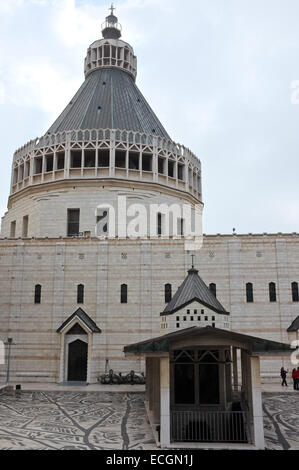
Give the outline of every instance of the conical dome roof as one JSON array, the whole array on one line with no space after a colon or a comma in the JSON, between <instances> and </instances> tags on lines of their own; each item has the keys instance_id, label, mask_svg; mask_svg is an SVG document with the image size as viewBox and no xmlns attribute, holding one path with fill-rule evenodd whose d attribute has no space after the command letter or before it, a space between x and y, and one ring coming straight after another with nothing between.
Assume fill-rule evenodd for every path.
<instances>
[{"instance_id":1,"label":"conical dome roof","mask_svg":"<svg viewBox=\"0 0 299 470\"><path fill-rule=\"evenodd\" d=\"M69 104L47 132L54 133L76 129L117 129L155 134L169 139L169 136L151 108L136 85L132 76L126 72L122 70L111 68L105 68L96 70L89 74L80 88Z\"/></svg>"},{"instance_id":2,"label":"conical dome roof","mask_svg":"<svg viewBox=\"0 0 299 470\"><path fill-rule=\"evenodd\" d=\"M131 46L127 43L120 39L121 33L121 26L118 22L118 18L113 14L115 8L111 5L111 13L102 26L102 32L103 38L95 42L89 47L85 61L85 80L79 90L62 113L46 133L53 134L64 131L94 129L117 129L152 134L169 139L168 134L135 84L135 80L137 72L137 59Z\"/></svg>"}]
</instances>

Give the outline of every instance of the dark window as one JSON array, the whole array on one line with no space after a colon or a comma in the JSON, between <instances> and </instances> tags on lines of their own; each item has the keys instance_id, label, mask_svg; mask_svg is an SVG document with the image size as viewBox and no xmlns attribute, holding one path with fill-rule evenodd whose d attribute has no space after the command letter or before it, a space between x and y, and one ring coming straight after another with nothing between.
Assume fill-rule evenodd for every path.
<instances>
[{"instance_id":1,"label":"dark window","mask_svg":"<svg viewBox=\"0 0 299 470\"><path fill-rule=\"evenodd\" d=\"M116 150L115 155L115 167L118 168L126 168L126 152L124 151Z\"/></svg>"},{"instance_id":2,"label":"dark window","mask_svg":"<svg viewBox=\"0 0 299 470\"><path fill-rule=\"evenodd\" d=\"M40 304L41 302L41 285L37 285L35 286L35 290L34 303L36 304Z\"/></svg>"},{"instance_id":3,"label":"dark window","mask_svg":"<svg viewBox=\"0 0 299 470\"><path fill-rule=\"evenodd\" d=\"M24 216L23 219L22 236L23 238L27 238L28 236L28 230L29 220L29 216L27 215L28 216Z\"/></svg>"},{"instance_id":4,"label":"dark window","mask_svg":"<svg viewBox=\"0 0 299 470\"><path fill-rule=\"evenodd\" d=\"M41 157L37 157L39 158L35 158L34 163L35 163L34 168L34 174L38 174L42 173L42 166L43 162Z\"/></svg>"},{"instance_id":5,"label":"dark window","mask_svg":"<svg viewBox=\"0 0 299 470\"><path fill-rule=\"evenodd\" d=\"M122 284L124 285L121 285L121 302L122 304L126 304L127 303L128 291L128 286L126 284Z\"/></svg>"},{"instance_id":6,"label":"dark window","mask_svg":"<svg viewBox=\"0 0 299 470\"><path fill-rule=\"evenodd\" d=\"M95 166L95 160L96 154L95 150L85 150L84 155L84 164L85 168L94 168Z\"/></svg>"},{"instance_id":7,"label":"dark window","mask_svg":"<svg viewBox=\"0 0 299 470\"><path fill-rule=\"evenodd\" d=\"M219 404L219 368L218 364L200 364L199 369L199 399L201 404Z\"/></svg>"},{"instance_id":8,"label":"dark window","mask_svg":"<svg viewBox=\"0 0 299 470\"><path fill-rule=\"evenodd\" d=\"M65 156L64 152L61 152L57 153L57 170L61 170L64 169L65 163Z\"/></svg>"},{"instance_id":9,"label":"dark window","mask_svg":"<svg viewBox=\"0 0 299 470\"><path fill-rule=\"evenodd\" d=\"M270 302L276 302L276 287L275 283L271 282L270 284L269 282L269 298Z\"/></svg>"},{"instance_id":10,"label":"dark window","mask_svg":"<svg viewBox=\"0 0 299 470\"><path fill-rule=\"evenodd\" d=\"M158 159L158 173L160 174L164 174L165 172L164 168L165 166L165 159L160 157Z\"/></svg>"},{"instance_id":11,"label":"dark window","mask_svg":"<svg viewBox=\"0 0 299 470\"><path fill-rule=\"evenodd\" d=\"M216 296L217 292L217 288L215 283L211 283L209 286L209 288L212 294L216 297L217 295Z\"/></svg>"},{"instance_id":12,"label":"dark window","mask_svg":"<svg viewBox=\"0 0 299 470\"><path fill-rule=\"evenodd\" d=\"M53 155L50 155L46 156L46 172L52 172L53 170Z\"/></svg>"},{"instance_id":13,"label":"dark window","mask_svg":"<svg viewBox=\"0 0 299 470\"><path fill-rule=\"evenodd\" d=\"M193 363L176 363L174 366L174 380L175 384L174 388L175 392L175 404L195 404L195 388L194 367L195 367Z\"/></svg>"},{"instance_id":14,"label":"dark window","mask_svg":"<svg viewBox=\"0 0 299 470\"><path fill-rule=\"evenodd\" d=\"M178 236L183 236L184 234L184 219L182 218L178 218L177 221L177 225L178 225L177 229L178 233Z\"/></svg>"},{"instance_id":15,"label":"dark window","mask_svg":"<svg viewBox=\"0 0 299 470\"><path fill-rule=\"evenodd\" d=\"M129 152L129 169L135 170L139 170L139 153L135 152Z\"/></svg>"},{"instance_id":16,"label":"dark window","mask_svg":"<svg viewBox=\"0 0 299 470\"><path fill-rule=\"evenodd\" d=\"M98 167L106 168L110 166L110 151L108 150L99 150L98 153Z\"/></svg>"},{"instance_id":17,"label":"dark window","mask_svg":"<svg viewBox=\"0 0 299 470\"><path fill-rule=\"evenodd\" d=\"M180 164L178 164L178 179L183 180L184 180L184 166Z\"/></svg>"},{"instance_id":18,"label":"dark window","mask_svg":"<svg viewBox=\"0 0 299 470\"><path fill-rule=\"evenodd\" d=\"M159 213L157 215L157 235L160 236L162 235L162 215L163 214Z\"/></svg>"},{"instance_id":19,"label":"dark window","mask_svg":"<svg viewBox=\"0 0 299 470\"><path fill-rule=\"evenodd\" d=\"M142 153L142 170L145 171L152 171L152 156L153 155L144 153L143 155Z\"/></svg>"},{"instance_id":20,"label":"dark window","mask_svg":"<svg viewBox=\"0 0 299 470\"><path fill-rule=\"evenodd\" d=\"M68 219L67 224L68 222L67 232L67 236L78 236L79 232L80 209L68 209Z\"/></svg>"},{"instance_id":21,"label":"dark window","mask_svg":"<svg viewBox=\"0 0 299 470\"><path fill-rule=\"evenodd\" d=\"M71 168L81 168L82 162L82 151L73 150L72 152L71 150Z\"/></svg>"},{"instance_id":22,"label":"dark window","mask_svg":"<svg viewBox=\"0 0 299 470\"><path fill-rule=\"evenodd\" d=\"M247 283L246 286L246 299L248 303L252 303L253 301L253 284L251 283Z\"/></svg>"},{"instance_id":23,"label":"dark window","mask_svg":"<svg viewBox=\"0 0 299 470\"><path fill-rule=\"evenodd\" d=\"M166 284L165 287L165 303L169 303L172 299L172 285L170 284Z\"/></svg>"},{"instance_id":24,"label":"dark window","mask_svg":"<svg viewBox=\"0 0 299 470\"><path fill-rule=\"evenodd\" d=\"M299 302L299 293L298 284L297 282L293 282L291 288L292 286L292 298L293 302Z\"/></svg>"},{"instance_id":25,"label":"dark window","mask_svg":"<svg viewBox=\"0 0 299 470\"><path fill-rule=\"evenodd\" d=\"M169 160L168 163L168 176L170 177L174 177L174 162L171 160Z\"/></svg>"},{"instance_id":26,"label":"dark window","mask_svg":"<svg viewBox=\"0 0 299 470\"><path fill-rule=\"evenodd\" d=\"M83 304L84 302L84 285L81 284L77 286L77 303L79 304Z\"/></svg>"},{"instance_id":27,"label":"dark window","mask_svg":"<svg viewBox=\"0 0 299 470\"><path fill-rule=\"evenodd\" d=\"M12 221L10 227L10 236L11 238L15 238L16 232L16 221Z\"/></svg>"}]
</instances>

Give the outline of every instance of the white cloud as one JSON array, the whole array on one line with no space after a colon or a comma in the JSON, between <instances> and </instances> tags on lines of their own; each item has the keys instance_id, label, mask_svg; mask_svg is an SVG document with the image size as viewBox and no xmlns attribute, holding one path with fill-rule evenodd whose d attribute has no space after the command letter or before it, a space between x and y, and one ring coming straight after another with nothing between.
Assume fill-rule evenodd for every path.
<instances>
[{"instance_id":1,"label":"white cloud","mask_svg":"<svg viewBox=\"0 0 299 470\"><path fill-rule=\"evenodd\" d=\"M1 81L0 84L0 105L3 104L4 104L5 100L5 95L6 95L5 91L5 87L3 83Z\"/></svg>"},{"instance_id":2,"label":"white cloud","mask_svg":"<svg viewBox=\"0 0 299 470\"><path fill-rule=\"evenodd\" d=\"M86 44L86 38L90 36L91 32L95 36L97 29L99 32L98 36L100 36L100 28L101 26L100 19L107 15L107 10L102 7L97 7L87 4L80 7L76 7L75 0L54 0L56 10L55 11L55 21L53 25L54 29L66 45L73 47L79 44L86 45L86 49L89 44Z\"/></svg>"},{"instance_id":3,"label":"white cloud","mask_svg":"<svg viewBox=\"0 0 299 470\"><path fill-rule=\"evenodd\" d=\"M38 106L40 109L49 114L49 120L55 119L62 110L62 107L67 104L67 100L71 98L72 90L76 91L81 82L78 79L65 76L64 71L58 73L56 67L46 62L37 65L33 64L20 65L17 69L15 75L16 82L15 87L22 92L11 99L25 106Z\"/></svg>"}]
</instances>

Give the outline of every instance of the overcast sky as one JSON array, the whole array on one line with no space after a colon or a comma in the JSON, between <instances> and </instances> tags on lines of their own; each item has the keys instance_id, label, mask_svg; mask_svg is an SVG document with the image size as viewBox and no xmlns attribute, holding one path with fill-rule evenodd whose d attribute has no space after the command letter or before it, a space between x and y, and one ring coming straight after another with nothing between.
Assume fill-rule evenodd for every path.
<instances>
[{"instance_id":1,"label":"overcast sky","mask_svg":"<svg viewBox=\"0 0 299 470\"><path fill-rule=\"evenodd\" d=\"M187 146L201 159L203 173L204 233L231 233L234 226L238 233L299 232L299 103L299 93L290 86L299 86L299 0L293 0L149 0L115 0L117 16L123 27L123 38L133 46L138 58L138 71L137 84L167 130L172 139ZM0 0L0 118L1 140L0 169L0 215L5 212L9 190L13 152L32 138L43 135L77 90L84 79L83 63L87 48L93 41L100 38L101 24L108 13L109 0Z\"/></svg>"}]
</instances>

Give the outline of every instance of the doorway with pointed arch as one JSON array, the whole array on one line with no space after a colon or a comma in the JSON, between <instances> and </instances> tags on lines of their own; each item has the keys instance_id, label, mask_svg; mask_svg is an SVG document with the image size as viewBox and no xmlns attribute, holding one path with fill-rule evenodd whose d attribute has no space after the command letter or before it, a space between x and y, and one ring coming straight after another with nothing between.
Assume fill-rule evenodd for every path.
<instances>
[{"instance_id":1,"label":"doorway with pointed arch","mask_svg":"<svg viewBox=\"0 0 299 470\"><path fill-rule=\"evenodd\" d=\"M85 330L77 323L66 333L67 339L67 381L72 382L87 382L88 353L88 336Z\"/></svg>"}]
</instances>

